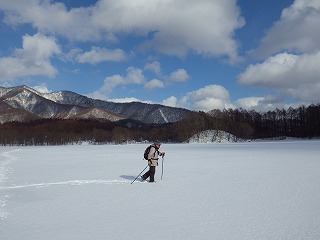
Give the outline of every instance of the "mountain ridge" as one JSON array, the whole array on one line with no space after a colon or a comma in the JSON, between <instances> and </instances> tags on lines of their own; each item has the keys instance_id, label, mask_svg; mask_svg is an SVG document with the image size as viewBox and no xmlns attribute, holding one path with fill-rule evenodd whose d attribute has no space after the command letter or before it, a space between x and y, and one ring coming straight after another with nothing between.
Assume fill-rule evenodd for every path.
<instances>
[{"instance_id":1,"label":"mountain ridge","mask_svg":"<svg viewBox=\"0 0 320 240\"><path fill-rule=\"evenodd\" d=\"M151 104L139 102L122 103L118 103L94 99L85 96L71 91L61 91L49 93L42 93L25 85L7 88L5 87L0 87L0 104L3 104L0 108L0 122L17 121L27 121L30 119L47 118L78 119L102 119L112 121L117 121L125 119L131 119L140 121L149 124L160 124L176 122L181 120L190 115L192 111L186 109L170 107L157 104ZM8 117L8 110L16 113ZM7 117L2 116L7 115Z\"/></svg>"}]
</instances>

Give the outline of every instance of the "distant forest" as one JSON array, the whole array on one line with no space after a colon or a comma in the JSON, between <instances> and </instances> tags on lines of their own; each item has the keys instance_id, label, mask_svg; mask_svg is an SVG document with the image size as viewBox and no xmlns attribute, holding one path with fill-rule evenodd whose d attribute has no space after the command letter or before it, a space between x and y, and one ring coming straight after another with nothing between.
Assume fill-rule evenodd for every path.
<instances>
[{"instance_id":1,"label":"distant forest","mask_svg":"<svg viewBox=\"0 0 320 240\"><path fill-rule=\"evenodd\" d=\"M190 117L178 122L174 123L158 125L152 124L146 124L132 120L122 120L117 122L93 120L63 119L44 119L27 122L11 122L0 124L0 145L55 145L74 144L85 141L95 144L112 143L119 144L131 141L149 141L160 140L164 142L184 142L194 135L206 130L213 130L224 131L229 133L240 139L257 139L289 137L304 138L320 138L320 105L301 106L300 108L278 109L262 113L251 110L238 109L214 110L208 113L200 112L195 112Z\"/></svg>"}]
</instances>

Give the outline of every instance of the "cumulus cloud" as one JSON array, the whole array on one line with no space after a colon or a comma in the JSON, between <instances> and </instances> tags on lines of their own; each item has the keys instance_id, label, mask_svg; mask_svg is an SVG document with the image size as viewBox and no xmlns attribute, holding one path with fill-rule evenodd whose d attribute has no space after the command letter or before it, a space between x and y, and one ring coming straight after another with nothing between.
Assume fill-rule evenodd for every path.
<instances>
[{"instance_id":1,"label":"cumulus cloud","mask_svg":"<svg viewBox=\"0 0 320 240\"><path fill-rule=\"evenodd\" d=\"M245 97L247 98L242 98L235 101L235 103L234 103L236 107L246 109L251 109L256 108L261 100L264 100L264 97Z\"/></svg>"},{"instance_id":2,"label":"cumulus cloud","mask_svg":"<svg viewBox=\"0 0 320 240\"><path fill-rule=\"evenodd\" d=\"M320 1L316 0L295 0L292 5L282 11L280 19L267 31L265 36L261 40L259 47L251 52L255 56L263 60L259 63L252 64L247 67L244 72L238 75L238 82L244 85L261 87L271 89L281 96L290 98L297 102L307 104L318 102L320 101L319 90L320 92L320 70L319 66L320 58L320 33L319 29L320 21ZM259 100L256 106L272 106L277 107L282 104L273 102L266 104L266 100Z\"/></svg>"},{"instance_id":3,"label":"cumulus cloud","mask_svg":"<svg viewBox=\"0 0 320 240\"><path fill-rule=\"evenodd\" d=\"M74 58L77 62L82 63L96 64L102 62L106 61L119 62L125 61L127 58L126 53L121 49L110 49L95 47L91 47L91 51L83 52L77 52Z\"/></svg>"},{"instance_id":4,"label":"cumulus cloud","mask_svg":"<svg viewBox=\"0 0 320 240\"><path fill-rule=\"evenodd\" d=\"M55 34L69 38L71 40L78 40L82 41L93 40L97 40L102 38L102 32L97 31L97 27L92 18L92 14L94 14L94 8L72 8L69 11L63 3L59 2L32 0L18 0L14 1L0 1L0 7L4 12L4 21L8 24L13 25L26 24L30 24L40 32Z\"/></svg>"},{"instance_id":5,"label":"cumulus cloud","mask_svg":"<svg viewBox=\"0 0 320 240\"><path fill-rule=\"evenodd\" d=\"M100 90L98 90L88 94L86 94L87 97L95 99L103 100L107 101L108 99L108 98L105 92L102 91L102 89Z\"/></svg>"},{"instance_id":6,"label":"cumulus cloud","mask_svg":"<svg viewBox=\"0 0 320 240\"><path fill-rule=\"evenodd\" d=\"M291 6L283 10L281 16L280 20L275 23L266 33L265 37L261 41L260 47L252 52L255 56L262 58L266 57L279 52L286 51L297 53L299 52L310 53L320 48L320 33L319 29L320 23L320 1L316 0L295 0Z\"/></svg>"},{"instance_id":7,"label":"cumulus cloud","mask_svg":"<svg viewBox=\"0 0 320 240\"><path fill-rule=\"evenodd\" d=\"M248 97L239 99L234 102L234 106L237 108L241 108L249 110L253 110L257 111L266 112L270 110L273 110L277 108L280 109L286 109L290 107L295 107L299 105L297 103L296 105L292 104L284 103L284 98L279 96L274 96L268 95L270 96L258 97Z\"/></svg>"},{"instance_id":8,"label":"cumulus cloud","mask_svg":"<svg viewBox=\"0 0 320 240\"><path fill-rule=\"evenodd\" d=\"M177 101L178 101L176 97L172 96L168 98L164 100L163 100L161 104L166 105L164 106L175 107L177 106Z\"/></svg>"},{"instance_id":9,"label":"cumulus cloud","mask_svg":"<svg viewBox=\"0 0 320 240\"><path fill-rule=\"evenodd\" d=\"M92 5L87 7L67 9L63 3L59 2L32 0L17 0L15 1L0 1L0 7L4 12L4 18L6 23L11 25L30 24L41 32L60 35L74 41L93 41L104 40L110 42L116 42L119 35L123 36L131 34L145 37L145 41L141 44L141 48L152 48L163 54L172 55L183 57L190 52L210 57L225 56L235 62L238 57L237 51L238 45L233 36L235 31L245 24L235 0L197 0L180 0L170 1L156 0L152 1L146 0L129 1L125 0L101 0Z\"/></svg>"},{"instance_id":10,"label":"cumulus cloud","mask_svg":"<svg viewBox=\"0 0 320 240\"><path fill-rule=\"evenodd\" d=\"M133 97L129 97L127 98L123 98L119 99L121 98L108 99L108 101L110 101L119 103L123 103L136 102L143 102L138 99Z\"/></svg>"},{"instance_id":11,"label":"cumulus cloud","mask_svg":"<svg viewBox=\"0 0 320 240\"><path fill-rule=\"evenodd\" d=\"M51 92L47 87L45 83L42 84L37 86L35 86L32 88L41 93L51 93Z\"/></svg>"},{"instance_id":12,"label":"cumulus cloud","mask_svg":"<svg viewBox=\"0 0 320 240\"><path fill-rule=\"evenodd\" d=\"M215 109L223 109L231 107L230 99L228 90L223 87L224 86L216 85L211 85L204 87L194 91L188 93L178 101L178 106L183 107L194 110L200 111L204 111L206 112Z\"/></svg>"},{"instance_id":13,"label":"cumulus cloud","mask_svg":"<svg viewBox=\"0 0 320 240\"><path fill-rule=\"evenodd\" d=\"M184 69L178 69L170 74L170 77L164 76L163 77L161 73L160 79L155 78L149 81L145 76L143 69L133 67L129 67L126 72L126 75L122 75L118 74L106 77L103 86L95 92L88 94L88 96L94 98L98 99L107 100L107 96L112 92L114 88L120 85L136 84L137 85L144 85L144 89L150 91L156 89L162 89L168 87L168 82L181 82L185 81L190 77ZM160 63L156 62L145 65L144 70L149 70L156 73L160 70Z\"/></svg>"},{"instance_id":14,"label":"cumulus cloud","mask_svg":"<svg viewBox=\"0 0 320 240\"><path fill-rule=\"evenodd\" d=\"M145 78L141 69L133 67L129 67L127 70L126 76L116 75L110 76L105 78L104 83L104 85L98 90L92 93L88 94L89 97L105 100L107 99L107 95L111 93L113 89L119 85L136 84L141 84L145 83Z\"/></svg>"},{"instance_id":15,"label":"cumulus cloud","mask_svg":"<svg viewBox=\"0 0 320 240\"><path fill-rule=\"evenodd\" d=\"M39 76L39 75L51 77L55 76L57 74L57 70L51 65L50 59L55 55L60 54L60 48L53 37L48 37L39 33L32 36L28 35L23 36L23 41L22 48L13 50L12 56L0 58L0 79L5 80L9 80L21 77L34 76Z\"/></svg>"},{"instance_id":16,"label":"cumulus cloud","mask_svg":"<svg viewBox=\"0 0 320 240\"><path fill-rule=\"evenodd\" d=\"M240 83L246 85L260 86L267 87L272 87L276 88L281 86L282 87L286 86L292 82L292 78L288 78L294 68L298 58L299 57L293 54L283 53L266 59L263 63L253 64L248 66L244 72L240 74L238 78Z\"/></svg>"},{"instance_id":17,"label":"cumulus cloud","mask_svg":"<svg viewBox=\"0 0 320 240\"><path fill-rule=\"evenodd\" d=\"M177 82L184 82L190 79L190 77L186 70L184 69L178 69L174 71L168 76L162 73L161 66L159 62L157 61L152 61L154 62L150 62L145 65L144 68L145 71L149 71L155 74L156 74L157 77L161 79L162 80L153 81L151 86L154 85L157 87L162 88L166 86L164 85L169 85L170 83ZM152 89L152 86L151 88L147 87L145 88L150 89Z\"/></svg>"},{"instance_id":18,"label":"cumulus cloud","mask_svg":"<svg viewBox=\"0 0 320 240\"><path fill-rule=\"evenodd\" d=\"M319 94L320 90L320 83L315 83L317 84L305 84L304 86L300 86L296 88L294 87L290 88L285 91L287 95L306 104L318 103L320 102L320 98Z\"/></svg>"},{"instance_id":19,"label":"cumulus cloud","mask_svg":"<svg viewBox=\"0 0 320 240\"><path fill-rule=\"evenodd\" d=\"M238 79L241 84L271 88L275 89L288 96L301 101L320 101L320 97L318 93L320 90L320 70L319 66L320 58L320 51L310 54L304 54L298 55L286 53L281 53L267 59L262 63L252 65L248 66L246 70L238 76Z\"/></svg>"},{"instance_id":20,"label":"cumulus cloud","mask_svg":"<svg viewBox=\"0 0 320 240\"><path fill-rule=\"evenodd\" d=\"M144 70L147 70L152 72L156 74L157 75L161 75L161 66L159 62L157 61L152 61L154 62L147 63L144 68Z\"/></svg>"},{"instance_id":21,"label":"cumulus cloud","mask_svg":"<svg viewBox=\"0 0 320 240\"><path fill-rule=\"evenodd\" d=\"M229 96L229 92L223 86L217 85L211 85L204 87L194 91L186 93L185 95L178 99L177 97L171 96L163 100L160 104L167 106L174 107L179 107L188 109L196 111L203 111L207 112L214 109L220 109L222 110L226 108L233 108L234 106L230 101ZM153 103L150 101L145 101L139 100L135 98L127 98L125 99L109 99L109 101L123 102L140 101L140 102ZM107 100L105 95L101 90L96 92L88 95L89 97L102 99Z\"/></svg>"},{"instance_id":22,"label":"cumulus cloud","mask_svg":"<svg viewBox=\"0 0 320 240\"><path fill-rule=\"evenodd\" d=\"M184 95L178 99L177 97L173 96L169 97L158 103L166 106L175 107L179 107L188 109L196 111L203 111L207 112L214 109L219 109L234 108L234 105L230 102L229 93L227 89L222 86L218 85L209 85L194 91L189 92ZM140 100L136 98L132 98L114 99L108 99L108 95L110 91L109 87L108 87L111 82L107 77L104 86L97 91L94 92L87 95L88 97L116 102L129 102L136 101L148 103L155 103L147 100ZM123 82L126 77L122 77L117 75L111 80L113 81L117 80L118 83ZM135 71L138 69L132 69L128 71ZM126 83L132 82L131 80ZM260 99L263 100L263 98Z\"/></svg>"},{"instance_id":23,"label":"cumulus cloud","mask_svg":"<svg viewBox=\"0 0 320 240\"><path fill-rule=\"evenodd\" d=\"M163 88L165 87L163 81L156 79L154 79L146 83L144 87L146 88L144 89L151 90L157 88Z\"/></svg>"},{"instance_id":24,"label":"cumulus cloud","mask_svg":"<svg viewBox=\"0 0 320 240\"><path fill-rule=\"evenodd\" d=\"M176 82L184 82L188 80L190 78L186 70L184 69L177 69L177 70L171 73L168 79L169 81Z\"/></svg>"},{"instance_id":25,"label":"cumulus cloud","mask_svg":"<svg viewBox=\"0 0 320 240\"><path fill-rule=\"evenodd\" d=\"M109 92L115 87L119 85L134 84L142 84L145 82L145 78L141 69L132 67L129 67L127 70L127 76L115 75L108 77L104 80L104 84L103 89L105 92Z\"/></svg>"}]
</instances>

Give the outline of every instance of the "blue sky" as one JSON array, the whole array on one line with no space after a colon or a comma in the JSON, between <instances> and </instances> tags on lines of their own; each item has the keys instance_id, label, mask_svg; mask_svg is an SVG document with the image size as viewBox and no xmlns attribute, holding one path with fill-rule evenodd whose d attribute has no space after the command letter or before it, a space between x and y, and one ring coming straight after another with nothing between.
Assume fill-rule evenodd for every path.
<instances>
[{"instance_id":1,"label":"blue sky","mask_svg":"<svg viewBox=\"0 0 320 240\"><path fill-rule=\"evenodd\" d=\"M0 86L10 87L24 84L45 92L68 90L94 98L118 102L139 101L186 108L198 111L208 111L213 109L236 108L254 109L260 111L320 103L320 4L320 0L114 0L14 0L0 0Z\"/></svg>"}]
</instances>

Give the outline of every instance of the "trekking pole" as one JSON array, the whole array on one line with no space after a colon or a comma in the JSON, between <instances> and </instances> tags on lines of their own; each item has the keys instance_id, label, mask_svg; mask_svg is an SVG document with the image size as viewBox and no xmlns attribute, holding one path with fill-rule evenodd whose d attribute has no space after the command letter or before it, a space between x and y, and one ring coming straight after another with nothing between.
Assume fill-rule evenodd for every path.
<instances>
[{"instance_id":1,"label":"trekking pole","mask_svg":"<svg viewBox=\"0 0 320 240\"><path fill-rule=\"evenodd\" d=\"M164 155L162 158L162 167L161 180L163 179L163 170L164 172L163 168L164 164L163 166L164 160Z\"/></svg>"},{"instance_id":2,"label":"trekking pole","mask_svg":"<svg viewBox=\"0 0 320 240\"><path fill-rule=\"evenodd\" d=\"M136 180L140 175L141 175L144 170L145 172L145 169L149 166L147 165L139 174L131 183L132 185Z\"/></svg>"}]
</instances>

